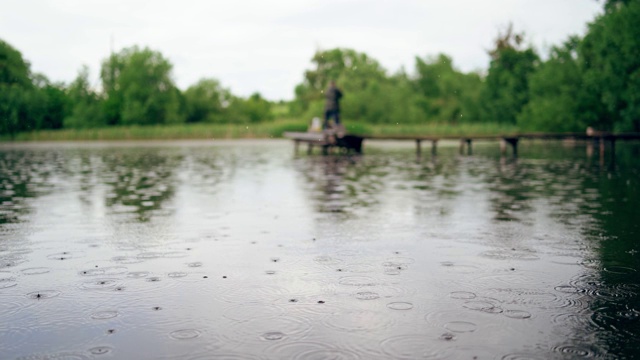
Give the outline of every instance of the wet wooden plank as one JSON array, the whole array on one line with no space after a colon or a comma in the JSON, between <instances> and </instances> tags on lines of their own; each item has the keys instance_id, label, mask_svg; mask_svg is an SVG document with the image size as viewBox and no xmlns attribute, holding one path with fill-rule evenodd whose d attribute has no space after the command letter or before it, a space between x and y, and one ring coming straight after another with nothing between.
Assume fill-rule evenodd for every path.
<instances>
[{"instance_id":1,"label":"wet wooden plank","mask_svg":"<svg viewBox=\"0 0 640 360\"><path fill-rule=\"evenodd\" d=\"M360 143L365 140L415 141L416 145L416 155L420 157L422 152L421 141L432 141L432 154L436 154L437 141L442 140L456 140L460 141L460 151L462 154L466 148L468 153L471 154L472 141L500 141L502 153L505 153L507 145L511 146L515 157L518 151L517 147L520 139L561 140L591 140L600 142L602 152L604 141L609 141L612 145L618 140L640 140L640 133L611 133L599 131L594 131L578 133L523 133L492 135L456 135L434 136L392 135L349 135L333 130L325 130L321 132L284 132L284 137L294 140L297 148L300 142L304 142L309 144L310 150L312 146L321 146L326 147L337 146L341 146L336 139L344 136L358 138ZM357 150L361 150L360 144Z\"/></svg>"}]
</instances>

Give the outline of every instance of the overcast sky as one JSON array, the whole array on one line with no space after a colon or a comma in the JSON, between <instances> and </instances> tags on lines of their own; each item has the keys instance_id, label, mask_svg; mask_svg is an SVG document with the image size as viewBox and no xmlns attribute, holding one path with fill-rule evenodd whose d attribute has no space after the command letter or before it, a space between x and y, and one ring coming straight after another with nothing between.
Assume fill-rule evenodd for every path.
<instances>
[{"instance_id":1,"label":"overcast sky","mask_svg":"<svg viewBox=\"0 0 640 360\"><path fill-rule=\"evenodd\" d=\"M92 80L98 85L100 63L111 51L134 45L147 46L161 53L174 64L173 77L182 90L205 77L217 78L236 95L246 96L258 91L270 100L292 99L295 85L302 81L304 70L311 68L310 60L316 50L343 47L366 53L377 60L391 73L403 67L409 72L413 71L416 56L424 57L441 53L450 55L459 69L466 71L486 69L489 61L486 52L498 32L512 21L516 31L525 31L528 40L544 55L550 45L559 44L572 34L585 34L587 24L602 10L602 3L594 0L276 0L148 0L2 0L0 15L0 37L19 50L31 64L33 71L43 73L53 81L72 82L83 63L90 67Z\"/></svg>"}]
</instances>

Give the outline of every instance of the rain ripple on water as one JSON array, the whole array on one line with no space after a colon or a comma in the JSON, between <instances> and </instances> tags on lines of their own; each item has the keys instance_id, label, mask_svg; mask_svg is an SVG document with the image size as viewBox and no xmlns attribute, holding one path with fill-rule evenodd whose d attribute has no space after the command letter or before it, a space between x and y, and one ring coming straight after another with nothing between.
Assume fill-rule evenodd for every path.
<instances>
[{"instance_id":1,"label":"rain ripple on water","mask_svg":"<svg viewBox=\"0 0 640 360\"><path fill-rule=\"evenodd\" d=\"M388 338L382 341L380 345L383 351L389 358L396 359L446 359L450 357L452 351L448 348L438 348L434 341L437 339L432 339L428 336L422 335L401 335Z\"/></svg>"},{"instance_id":2,"label":"rain ripple on water","mask_svg":"<svg viewBox=\"0 0 640 360\"><path fill-rule=\"evenodd\" d=\"M39 300L44 299L48 299L52 298L57 297L61 294L61 292L56 290L41 290L39 291L31 292L25 295L29 298Z\"/></svg>"},{"instance_id":3,"label":"rain ripple on water","mask_svg":"<svg viewBox=\"0 0 640 360\"><path fill-rule=\"evenodd\" d=\"M13 273L5 271L0 271L0 290L16 286L17 282L13 274Z\"/></svg>"},{"instance_id":4,"label":"rain ripple on water","mask_svg":"<svg viewBox=\"0 0 640 360\"><path fill-rule=\"evenodd\" d=\"M172 339L179 340L187 340L196 338L201 336L201 332L199 330L195 329L179 329L181 330L176 330L171 332L169 335Z\"/></svg>"},{"instance_id":5,"label":"rain ripple on water","mask_svg":"<svg viewBox=\"0 0 640 360\"><path fill-rule=\"evenodd\" d=\"M392 318L383 316L376 312L367 310L351 309L345 309L340 312L330 314L320 320L322 324L333 329L341 331L353 332L361 331L363 332L375 330L387 329L394 325L394 321Z\"/></svg>"},{"instance_id":6,"label":"rain ripple on water","mask_svg":"<svg viewBox=\"0 0 640 360\"><path fill-rule=\"evenodd\" d=\"M50 269L45 267L35 267L31 268L28 268L21 270L21 273L25 275L38 275L45 274L50 272Z\"/></svg>"},{"instance_id":7,"label":"rain ripple on water","mask_svg":"<svg viewBox=\"0 0 640 360\"><path fill-rule=\"evenodd\" d=\"M300 360L313 359L322 360L326 359L343 360L357 360L362 358L357 351L343 348L333 345L329 342L325 343L308 341L296 341L292 342L279 342L268 348L266 352L270 354L276 354L278 358Z\"/></svg>"},{"instance_id":8,"label":"rain ripple on water","mask_svg":"<svg viewBox=\"0 0 640 360\"><path fill-rule=\"evenodd\" d=\"M91 318L95 320L104 320L114 318L118 316L118 312L114 310L106 310L102 311L98 311L91 314Z\"/></svg>"}]
</instances>

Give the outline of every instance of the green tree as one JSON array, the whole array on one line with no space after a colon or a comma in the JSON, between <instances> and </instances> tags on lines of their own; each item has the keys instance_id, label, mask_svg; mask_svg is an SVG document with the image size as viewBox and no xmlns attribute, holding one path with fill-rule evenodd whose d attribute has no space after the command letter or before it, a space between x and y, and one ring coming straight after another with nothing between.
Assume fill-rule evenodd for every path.
<instances>
[{"instance_id":1,"label":"green tree","mask_svg":"<svg viewBox=\"0 0 640 360\"><path fill-rule=\"evenodd\" d=\"M605 0L605 4L604 7L605 11L609 11L614 10L618 7L620 7L625 5L634 1L635 0Z\"/></svg>"},{"instance_id":2,"label":"green tree","mask_svg":"<svg viewBox=\"0 0 640 360\"><path fill-rule=\"evenodd\" d=\"M313 69L305 72L303 82L297 86L295 92L296 98L292 106L295 112L306 117L320 116L323 111L324 91L331 80L335 80L345 93L345 97L342 106L343 117L354 119L366 118L370 121L375 121L377 110L367 113L367 109L372 110L371 106L363 103L376 96L385 87L381 84L388 80L385 71L376 60L363 53L358 53L353 49L334 49L316 52L312 59Z\"/></svg>"},{"instance_id":3,"label":"green tree","mask_svg":"<svg viewBox=\"0 0 640 360\"><path fill-rule=\"evenodd\" d=\"M517 116L528 101L529 94L528 81L529 75L535 70L539 59L536 53L531 47L523 48L524 35L520 34L514 34L511 24L504 33L499 34L495 42L495 48L489 52L491 58L489 70L481 96L482 112L483 121L515 124Z\"/></svg>"},{"instance_id":4,"label":"green tree","mask_svg":"<svg viewBox=\"0 0 640 360\"><path fill-rule=\"evenodd\" d=\"M273 120L274 116L271 110L272 104L258 93L254 93L250 97L246 99L235 97L232 99L229 107L229 112L227 116L228 121L240 123L255 123Z\"/></svg>"},{"instance_id":5,"label":"green tree","mask_svg":"<svg viewBox=\"0 0 640 360\"><path fill-rule=\"evenodd\" d=\"M388 122L403 123L419 123L429 120L420 105L421 95L416 91L414 81L402 69L398 72L389 78L387 94L385 98L388 100L385 105L385 109L388 114Z\"/></svg>"},{"instance_id":6,"label":"green tree","mask_svg":"<svg viewBox=\"0 0 640 360\"><path fill-rule=\"evenodd\" d=\"M584 73L584 84L589 96L582 99L582 103L589 106L585 116L590 125L603 130L630 131L640 131L640 27L638 20L640 16L640 0L628 0L626 1L608 1L605 6L605 13L600 16L589 26L589 30L579 48L579 52Z\"/></svg>"},{"instance_id":7,"label":"green tree","mask_svg":"<svg viewBox=\"0 0 640 360\"><path fill-rule=\"evenodd\" d=\"M34 120L33 129L59 129L63 127L63 122L70 106L70 102L66 92L65 83L51 83L44 75L36 74L33 81L37 91L34 95L35 101L30 105L34 114Z\"/></svg>"},{"instance_id":8,"label":"green tree","mask_svg":"<svg viewBox=\"0 0 640 360\"><path fill-rule=\"evenodd\" d=\"M304 81L296 87L296 98L292 104L293 114L301 114L306 118L317 116L322 117L324 110L324 91L331 80L335 80L344 93L344 97L341 106L342 117L347 121L364 121L372 123L417 122L425 119L422 111L418 106L418 97L408 76L402 71L389 77L379 62L366 54L357 52L351 49L337 49L316 52L312 59L313 69L306 71Z\"/></svg>"},{"instance_id":9,"label":"green tree","mask_svg":"<svg viewBox=\"0 0 640 360\"><path fill-rule=\"evenodd\" d=\"M103 62L101 76L106 97L104 105L104 112L108 124L121 124L125 125L136 124L140 125L178 123L183 122L184 118L181 107L181 95L171 77L172 64L159 53L146 48L142 49L135 46L123 50L119 53L113 54Z\"/></svg>"},{"instance_id":10,"label":"green tree","mask_svg":"<svg viewBox=\"0 0 640 360\"><path fill-rule=\"evenodd\" d=\"M68 128L85 128L98 127L106 125L105 117L102 111L103 110L101 100L99 95L91 86L89 79L89 68L85 65L80 69L76 78L68 87L67 92L70 103L70 109L68 114L64 121L64 126Z\"/></svg>"},{"instance_id":11,"label":"green tree","mask_svg":"<svg viewBox=\"0 0 640 360\"><path fill-rule=\"evenodd\" d=\"M30 66L28 62L24 60L21 53L6 42L0 39L0 84L7 86L14 85L26 88L30 88L32 85L30 77L31 73L30 70Z\"/></svg>"},{"instance_id":12,"label":"green tree","mask_svg":"<svg viewBox=\"0 0 640 360\"><path fill-rule=\"evenodd\" d=\"M186 110L186 121L191 123L196 122L209 122L216 123L228 121L228 108L232 100L231 92L227 89L223 88L218 80L214 79L202 79L197 83L189 87L184 93L184 98Z\"/></svg>"},{"instance_id":13,"label":"green tree","mask_svg":"<svg viewBox=\"0 0 640 360\"><path fill-rule=\"evenodd\" d=\"M305 71L305 83L317 98L323 98L323 92L330 81L333 80L340 81L347 90L351 91L364 89L372 82L383 80L386 76L386 72L377 61L366 54L357 52L351 49L342 49L338 48L330 50L317 52L312 59L316 69Z\"/></svg>"},{"instance_id":14,"label":"green tree","mask_svg":"<svg viewBox=\"0 0 640 360\"><path fill-rule=\"evenodd\" d=\"M583 81L578 59L577 48L580 41L578 37L571 37L563 46L553 47L548 60L540 65L536 71L529 77L529 101L523 108L517 119L517 123L520 129L525 130L545 131L554 132L584 131L588 125L584 123L584 117L580 115L585 112L580 106L580 100L584 95L582 88Z\"/></svg>"},{"instance_id":15,"label":"green tree","mask_svg":"<svg viewBox=\"0 0 640 360\"><path fill-rule=\"evenodd\" d=\"M43 96L34 85L32 81L32 76L29 63L23 59L22 54L6 42L0 39L0 134L8 134L13 137L18 132L32 130L36 129L42 125L43 105ZM40 78L36 76L36 81Z\"/></svg>"},{"instance_id":16,"label":"green tree","mask_svg":"<svg viewBox=\"0 0 640 360\"><path fill-rule=\"evenodd\" d=\"M438 56L424 59L416 57L416 71L415 84L417 91L420 95L420 106L429 121L453 122L478 120L479 98L482 87L482 81L479 75L475 73L465 74L460 72L454 68L452 59L448 55L440 54Z\"/></svg>"}]
</instances>

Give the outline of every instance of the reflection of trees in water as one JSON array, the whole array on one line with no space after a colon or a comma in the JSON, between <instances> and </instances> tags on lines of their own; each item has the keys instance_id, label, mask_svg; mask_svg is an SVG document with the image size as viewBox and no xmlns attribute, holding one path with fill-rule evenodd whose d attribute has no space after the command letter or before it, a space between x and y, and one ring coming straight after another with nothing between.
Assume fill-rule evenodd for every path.
<instances>
[{"instance_id":1,"label":"reflection of trees in water","mask_svg":"<svg viewBox=\"0 0 640 360\"><path fill-rule=\"evenodd\" d=\"M583 319L569 322L566 326L574 326L558 347L589 356L608 354L612 358L632 358L640 352L640 293L640 220L638 206L640 199L640 162L637 157L628 155L638 153L639 145L622 147L617 150L616 162L602 165L585 158L540 160L524 159L501 166L499 176L491 180L490 190L495 194L492 198L492 207L499 216L504 208L509 209L509 214L522 214L521 208L530 211L543 204L549 217L563 226L566 233L574 235L546 242L560 253L572 256L583 255L582 271L567 284L562 284L559 288L562 293L571 292L572 309L567 309ZM521 204L515 211L508 208L511 203Z\"/></svg>"},{"instance_id":2,"label":"reflection of trees in water","mask_svg":"<svg viewBox=\"0 0 640 360\"><path fill-rule=\"evenodd\" d=\"M114 213L135 213L138 221L148 221L153 214L163 209L163 204L174 195L175 187L173 173L183 158L177 154L165 153L158 149L144 149L127 149L108 154L103 157L104 168L101 176L103 181L112 188L107 194L106 204Z\"/></svg>"},{"instance_id":3,"label":"reflection of trees in water","mask_svg":"<svg viewBox=\"0 0 640 360\"><path fill-rule=\"evenodd\" d=\"M498 225L512 223L522 225L540 224L536 216L541 216L561 226L559 231L550 230L550 238L546 232L531 235L529 243L546 250L550 256L568 260L581 259L579 274L565 284L557 284L548 291L567 299L566 307L557 310L554 319L560 327L553 332L560 334L554 351L591 357L607 354L614 358L633 358L640 353L640 302L640 231L640 161L637 156L639 145L618 149L615 164L602 165L585 157L583 148L571 149L572 155L555 149L555 157L536 156L497 160L477 158L461 159L457 162L448 158L435 163L409 164L402 169L409 184L413 179L413 189L417 198L433 200L432 203L441 203L449 197L461 201L459 188L453 185L446 189L436 181L446 171L449 175L447 180L472 189L465 189L472 193L475 185L482 192L488 191L491 215Z\"/></svg>"},{"instance_id":4,"label":"reflection of trees in water","mask_svg":"<svg viewBox=\"0 0 640 360\"><path fill-rule=\"evenodd\" d=\"M456 198L460 193L459 170L455 163L432 161L417 162L408 160L405 154L371 155L359 157L335 156L311 157L299 158L295 165L304 176L308 191L315 201L318 212L339 212L348 215L363 210L372 211L374 207L380 203L382 197L392 197L406 193L416 200L416 213L446 212L447 202Z\"/></svg>"},{"instance_id":5,"label":"reflection of trees in water","mask_svg":"<svg viewBox=\"0 0 640 360\"><path fill-rule=\"evenodd\" d=\"M59 153L55 152L45 151L3 150L0 154L0 224L14 223L21 222L21 218L31 212L27 199L43 195L49 192L53 187L48 181L57 170L60 160Z\"/></svg>"},{"instance_id":6,"label":"reflection of trees in water","mask_svg":"<svg viewBox=\"0 0 640 360\"><path fill-rule=\"evenodd\" d=\"M499 161L479 157L469 158L434 158L417 162L405 163L396 167L396 171L403 175L402 179L405 187L409 187L416 200L416 211L421 214L436 215L447 215L455 201L475 201L473 196L477 191L481 194L488 191L490 204L494 219L500 221L514 221L523 222L521 215L533 211L529 201L533 197L532 186L527 184L534 170L519 166L515 160Z\"/></svg>"},{"instance_id":7,"label":"reflection of trees in water","mask_svg":"<svg viewBox=\"0 0 640 360\"><path fill-rule=\"evenodd\" d=\"M54 150L42 150L37 147L25 149L6 149L0 152L0 224L21 222L21 218L31 213L28 199L37 197L57 191L73 190L86 211L91 211L91 207L103 204L95 204L96 194L102 194L100 190L104 184L108 189L103 202L114 214L135 214L138 221L147 221L155 214L167 210L165 203L173 196L175 189L175 172L184 162L180 152L169 148L141 147L126 147L95 147L61 148ZM220 182L225 174L224 165L235 160L228 156L221 160L208 152L192 149L193 155L188 169L197 181L190 181L206 187L211 186Z\"/></svg>"},{"instance_id":8,"label":"reflection of trees in water","mask_svg":"<svg viewBox=\"0 0 640 360\"><path fill-rule=\"evenodd\" d=\"M324 156L322 157L307 157L298 159L295 165L298 170L304 175L305 187L309 192L316 204L318 211L322 213L339 213L350 214L356 211L369 207L378 202L377 197L384 184L383 179L386 174L386 169L381 169L376 163L360 157L332 156Z\"/></svg>"},{"instance_id":9,"label":"reflection of trees in water","mask_svg":"<svg viewBox=\"0 0 640 360\"><path fill-rule=\"evenodd\" d=\"M536 197L535 193L540 187L544 186L540 179L542 177L537 167L519 163L515 160L501 159L485 178L487 189L491 193L490 198L491 208L494 220L501 221L515 221L519 223L530 223L530 221L525 221L527 217L533 210L531 203L532 199Z\"/></svg>"},{"instance_id":10,"label":"reflection of trees in water","mask_svg":"<svg viewBox=\"0 0 640 360\"><path fill-rule=\"evenodd\" d=\"M525 159L517 160L513 159L507 160L502 159L498 164L495 171L486 177L488 188L491 192L491 207L495 214L494 219L500 221L517 221L521 223L533 223L534 219L529 218L538 210L548 211L552 218L570 229L584 228L586 224L593 221L591 214L597 210L597 204L598 194L584 187L583 180L590 176L587 164L568 160L539 160ZM544 205L544 209L536 208Z\"/></svg>"},{"instance_id":11,"label":"reflection of trees in water","mask_svg":"<svg viewBox=\"0 0 640 360\"><path fill-rule=\"evenodd\" d=\"M416 162L406 162L406 158L404 164L396 166L396 171L402 175L401 181L405 186L409 188L415 200L415 210L417 214L432 216L433 215L446 215L450 213L451 203L461 194L461 188L460 169L455 161L443 161L433 158L426 161Z\"/></svg>"},{"instance_id":12,"label":"reflection of trees in water","mask_svg":"<svg viewBox=\"0 0 640 360\"><path fill-rule=\"evenodd\" d=\"M82 152L78 154L76 173L79 178L79 187L80 191L79 196L80 200L83 205L88 206L92 204L91 192L94 188L97 182L97 177L96 170L99 169L101 164L98 160L96 156L87 152Z\"/></svg>"},{"instance_id":13,"label":"reflection of trees in water","mask_svg":"<svg viewBox=\"0 0 640 360\"><path fill-rule=\"evenodd\" d=\"M218 185L222 183L227 179L232 177L238 165L238 159L232 154L214 151L210 148L189 148L189 152L184 161L184 165L187 169L189 173L189 184L204 192L210 192L216 190Z\"/></svg>"},{"instance_id":14,"label":"reflection of trees in water","mask_svg":"<svg viewBox=\"0 0 640 360\"><path fill-rule=\"evenodd\" d=\"M605 170L597 166L592 167L592 176L584 179L584 187L600 195L596 210L589 213L598 220L598 228L590 237L598 251L600 258L596 268L600 275L590 283L584 283L584 291L592 296L593 321L600 329L599 338L607 347L610 353L631 358L640 354L640 275L640 180L640 158L628 154L639 154L640 146L636 145L632 147L628 146L617 150L617 158L616 165Z\"/></svg>"}]
</instances>

